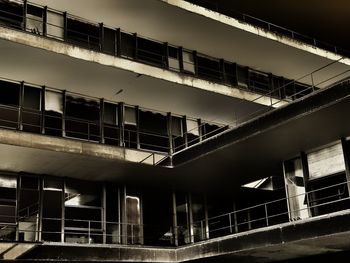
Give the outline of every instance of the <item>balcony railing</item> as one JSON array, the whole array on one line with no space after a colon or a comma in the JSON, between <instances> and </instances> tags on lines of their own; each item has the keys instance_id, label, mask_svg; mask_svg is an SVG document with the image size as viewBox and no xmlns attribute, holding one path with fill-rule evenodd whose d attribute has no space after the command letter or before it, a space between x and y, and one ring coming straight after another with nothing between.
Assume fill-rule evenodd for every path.
<instances>
[{"instance_id":1,"label":"balcony railing","mask_svg":"<svg viewBox=\"0 0 350 263\"><path fill-rule=\"evenodd\" d=\"M59 11L25 1L17 1L17 12L10 8L6 10L0 10L0 25L34 34L69 43L89 49L132 60L199 78L230 86L244 90L273 97L279 99L297 99L289 94L294 94L296 89L305 89L306 95L310 85L304 84L260 71L231 62L201 54L195 51L185 49L152 39L111 27L106 26L102 23L96 23ZM39 15L28 15L28 7L36 8ZM254 75L264 76L264 81L260 82L255 79ZM0 4L15 5L15 3L1 0ZM271 91L279 87L283 87L279 93L271 93ZM49 18L55 16L55 20ZM291 83L288 87L285 83Z\"/></svg>"}]
</instances>

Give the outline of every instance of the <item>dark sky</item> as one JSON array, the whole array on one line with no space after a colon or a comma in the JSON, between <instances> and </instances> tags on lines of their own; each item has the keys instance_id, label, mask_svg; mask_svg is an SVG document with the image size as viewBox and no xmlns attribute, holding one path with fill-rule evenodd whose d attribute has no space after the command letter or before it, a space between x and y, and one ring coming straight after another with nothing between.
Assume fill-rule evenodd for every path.
<instances>
[{"instance_id":1,"label":"dark sky","mask_svg":"<svg viewBox=\"0 0 350 263\"><path fill-rule=\"evenodd\" d=\"M210 0L221 5L225 8L228 8L260 18L273 23L296 31L336 45L344 48L350 50L350 0L263 0Z\"/></svg>"}]
</instances>

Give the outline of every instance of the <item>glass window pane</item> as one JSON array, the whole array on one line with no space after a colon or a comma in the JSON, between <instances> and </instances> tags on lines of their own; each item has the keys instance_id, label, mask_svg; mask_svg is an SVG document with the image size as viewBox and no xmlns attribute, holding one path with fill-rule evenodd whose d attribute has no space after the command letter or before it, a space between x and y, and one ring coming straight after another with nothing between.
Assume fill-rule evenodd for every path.
<instances>
[{"instance_id":1,"label":"glass window pane","mask_svg":"<svg viewBox=\"0 0 350 263\"><path fill-rule=\"evenodd\" d=\"M51 111L63 114L62 94L58 92L46 90L45 93L45 110L47 111Z\"/></svg>"},{"instance_id":2,"label":"glass window pane","mask_svg":"<svg viewBox=\"0 0 350 263\"><path fill-rule=\"evenodd\" d=\"M136 118L136 111L134 107L130 107L126 106L125 109L125 124L133 125L137 125Z\"/></svg>"},{"instance_id":3,"label":"glass window pane","mask_svg":"<svg viewBox=\"0 0 350 263\"><path fill-rule=\"evenodd\" d=\"M41 89L35 87L29 86L24 86L24 92L23 107L30 109L40 110L40 103L41 93Z\"/></svg>"},{"instance_id":4,"label":"glass window pane","mask_svg":"<svg viewBox=\"0 0 350 263\"><path fill-rule=\"evenodd\" d=\"M104 105L104 122L105 124L116 125L118 124L118 108L117 110L118 105L110 103L105 102Z\"/></svg>"},{"instance_id":5,"label":"glass window pane","mask_svg":"<svg viewBox=\"0 0 350 263\"><path fill-rule=\"evenodd\" d=\"M317 178L345 171L345 164L342 147L341 142L336 144L311 153L307 155L309 169L309 173L310 179Z\"/></svg>"},{"instance_id":6,"label":"glass window pane","mask_svg":"<svg viewBox=\"0 0 350 263\"><path fill-rule=\"evenodd\" d=\"M193 134L194 135L199 136L198 124L197 120L186 119L188 120L186 120L187 128L187 133Z\"/></svg>"},{"instance_id":7,"label":"glass window pane","mask_svg":"<svg viewBox=\"0 0 350 263\"><path fill-rule=\"evenodd\" d=\"M64 37L64 19L62 14L58 13L48 10L47 15L47 34L48 36L60 39L63 39Z\"/></svg>"}]
</instances>

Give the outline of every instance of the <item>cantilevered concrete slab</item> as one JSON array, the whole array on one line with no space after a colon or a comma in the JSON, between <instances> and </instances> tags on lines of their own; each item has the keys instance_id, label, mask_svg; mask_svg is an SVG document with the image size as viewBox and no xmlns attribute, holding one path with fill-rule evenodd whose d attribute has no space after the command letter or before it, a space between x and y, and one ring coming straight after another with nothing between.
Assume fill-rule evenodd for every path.
<instances>
[{"instance_id":1,"label":"cantilevered concrete slab","mask_svg":"<svg viewBox=\"0 0 350 263\"><path fill-rule=\"evenodd\" d=\"M32 260L49 261L93 261L103 262L107 261L120 262L214 262L226 263L235 261L255 263L272 262L308 256L347 251L350 247L350 241L348 237L350 233L350 214L348 209L344 211L294 222L253 230L246 232L209 240L176 248L139 247L122 245L96 245L45 243L39 245L18 259L28 261Z\"/></svg>"},{"instance_id":2,"label":"cantilevered concrete slab","mask_svg":"<svg viewBox=\"0 0 350 263\"><path fill-rule=\"evenodd\" d=\"M214 57L221 58L270 73L292 79L297 79L333 61L337 60L341 57L335 54L280 35L263 30L255 26L240 22L234 19L187 2L183 0L104 0L102 5L99 0L75 0L73 5L71 0L34 0L33 2L45 5L63 11L67 11L78 16L98 22L102 22L114 28L119 28L161 41L191 49ZM348 58L319 74L315 74L315 83L321 82L350 68L350 60ZM301 80L301 82L310 83L312 78L308 77Z\"/></svg>"},{"instance_id":3,"label":"cantilevered concrete slab","mask_svg":"<svg viewBox=\"0 0 350 263\"><path fill-rule=\"evenodd\" d=\"M348 113L350 109L350 86L347 82L342 85L335 86L321 91L285 106L267 113L239 126L185 150L177 153L173 157L173 163L177 172L182 175L184 179L183 184L189 187L195 187L204 186L209 192L215 189L219 191L233 191L235 187L269 176L278 175L283 175L282 162L299 155L301 151L309 151L316 147L330 143L350 135L350 122L348 122Z\"/></svg>"},{"instance_id":4,"label":"cantilevered concrete slab","mask_svg":"<svg viewBox=\"0 0 350 263\"><path fill-rule=\"evenodd\" d=\"M21 80L51 87L115 101L123 101L127 103L165 112L171 112L183 115L226 123L234 123L240 118L252 112L265 108L272 103L276 106L283 104L274 99L244 90L215 83L129 60L85 49L59 41L11 29L0 27L0 76L16 80ZM122 89L124 91L116 96L117 92ZM215 107L211 104L215 101Z\"/></svg>"}]
</instances>

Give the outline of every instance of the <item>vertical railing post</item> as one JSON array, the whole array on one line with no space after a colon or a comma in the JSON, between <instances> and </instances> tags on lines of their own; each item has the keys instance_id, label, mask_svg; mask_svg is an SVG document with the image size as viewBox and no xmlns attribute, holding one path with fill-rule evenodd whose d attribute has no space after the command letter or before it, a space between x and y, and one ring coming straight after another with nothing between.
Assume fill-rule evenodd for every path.
<instances>
[{"instance_id":1,"label":"vertical railing post","mask_svg":"<svg viewBox=\"0 0 350 263\"><path fill-rule=\"evenodd\" d=\"M91 223L89 219L88 224L88 244L91 244Z\"/></svg>"},{"instance_id":2,"label":"vertical railing post","mask_svg":"<svg viewBox=\"0 0 350 263\"><path fill-rule=\"evenodd\" d=\"M177 218L176 201L176 194L173 190L172 195L172 205L173 223L173 229L174 245L177 246L178 246L178 231Z\"/></svg>"},{"instance_id":3,"label":"vertical railing post","mask_svg":"<svg viewBox=\"0 0 350 263\"><path fill-rule=\"evenodd\" d=\"M45 134L45 102L46 104L45 98L45 94L46 88L47 87L43 86L41 92L41 134Z\"/></svg>"},{"instance_id":4,"label":"vertical railing post","mask_svg":"<svg viewBox=\"0 0 350 263\"><path fill-rule=\"evenodd\" d=\"M48 7L46 6L44 6L43 13L43 29L42 27L43 32L43 36L47 36L47 17Z\"/></svg>"},{"instance_id":5,"label":"vertical railing post","mask_svg":"<svg viewBox=\"0 0 350 263\"><path fill-rule=\"evenodd\" d=\"M100 111L99 126L100 142L100 143L104 144L105 143L104 132L104 110L105 112L104 105L104 99L100 99Z\"/></svg>"},{"instance_id":6,"label":"vertical railing post","mask_svg":"<svg viewBox=\"0 0 350 263\"><path fill-rule=\"evenodd\" d=\"M117 53L115 53L119 58L121 55L121 30L119 27L116 31L115 36L115 52Z\"/></svg>"},{"instance_id":7,"label":"vertical railing post","mask_svg":"<svg viewBox=\"0 0 350 263\"><path fill-rule=\"evenodd\" d=\"M68 32L67 23L68 25L67 16L67 12L63 12L64 26L64 41L67 41L68 36Z\"/></svg>"},{"instance_id":8,"label":"vertical railing post","mask_svg":"<svg viewBox=\"0 0 350 263\"><path fill-rule=\"evenodd\" d=\"M62 137L65 137L66 135L65 123L66 113L66 91L65 89L62 93L62 105L63 103L62 107L63 111L62 109Z\"/></svg>"},{"instance_id":9,"label":"vertical railing post","mask_svg":"<svg viewBox=\"0 0 350 263\"><path fill-rule=\"evenodd\" d=\"M104 49L104 25L103 23L99 23L99 51L103 51Z\"/></svg>"},{"instance_id":10,"label":"vertical railing post","mask_svg":"<svg viewBox=\"0 0 350 263\"><path fill-rule=\"evenodd\" d=\"M27 25L26 17L27 13L27 0L24 0L23 3L23 30L26 31Z\"/></svg>"},{"instance_id":11,"label":"vertical railing post","mask_svg":"<svg viewBox=\"0 0 350 263\"><path fill-rule=\"evenodd\" d=\"M267 207L267 205L265 202L264 207L265 211L266 225L269 226L269 219Z\"/></svg>"},{"instance_id":12,"label":"vertical railing post","mask_svg":"<svg viewBox=\"0 0 350 263\"><path fill-rule=\"evenodd\" d=\"M232 218L231 217L232 213L230 213L228 214L229 220L229 225L230 233L233 233L232 224Z\"/></svg>"},{"instance_id":13,"label":"vertical railing post","mask_svg":"<svg viewBox=\"0 0 350 263\"><path fill-rule=\"evenodd\" d=\"M22 81L20 85L19 105L18 118L18 128L19 130L23 130L23 125L22 121L23 117L23 112L22 112L24 96L24 81Z\"/></svg>"}]
</instances>

